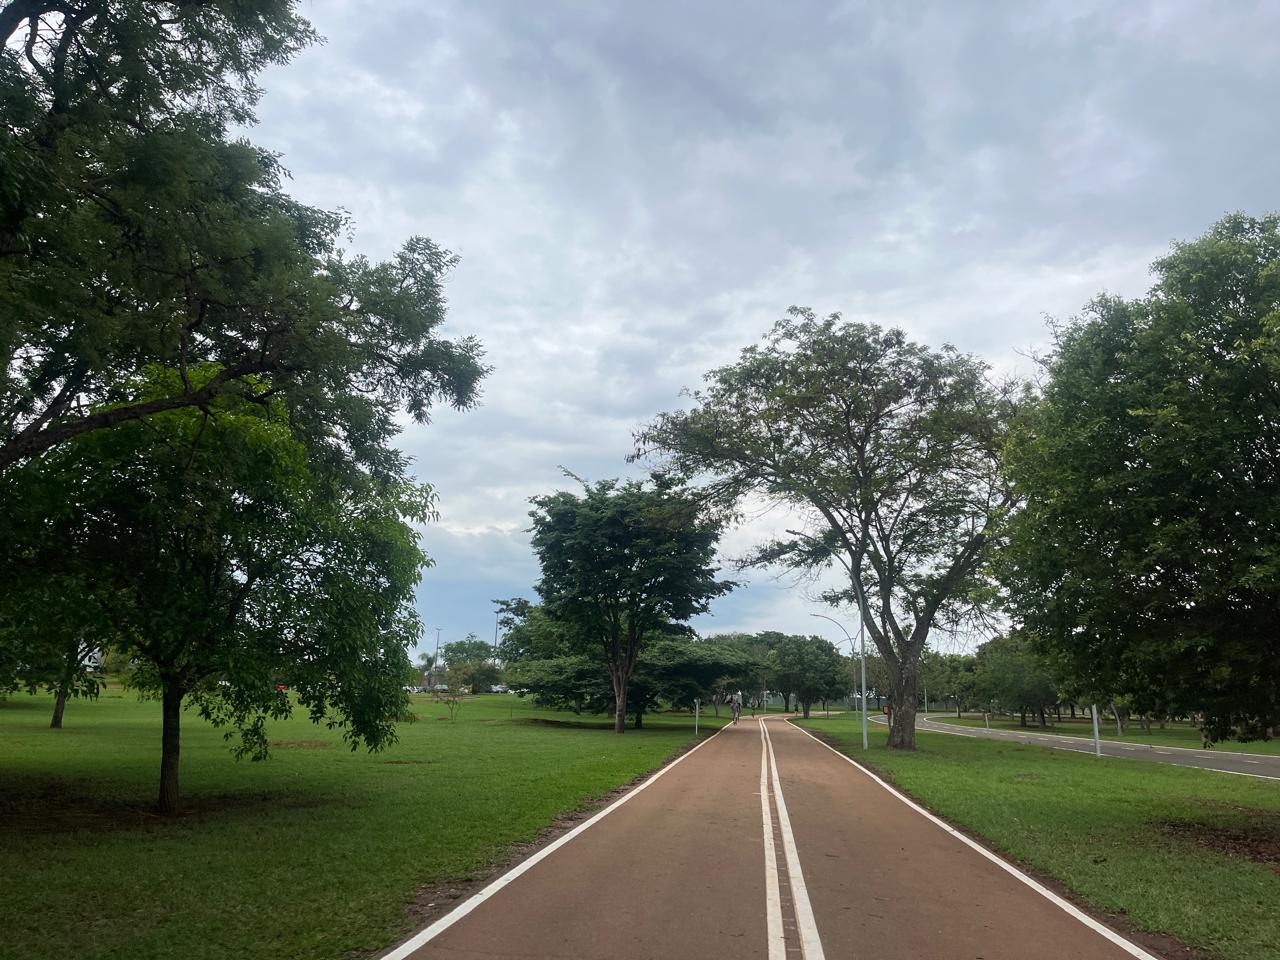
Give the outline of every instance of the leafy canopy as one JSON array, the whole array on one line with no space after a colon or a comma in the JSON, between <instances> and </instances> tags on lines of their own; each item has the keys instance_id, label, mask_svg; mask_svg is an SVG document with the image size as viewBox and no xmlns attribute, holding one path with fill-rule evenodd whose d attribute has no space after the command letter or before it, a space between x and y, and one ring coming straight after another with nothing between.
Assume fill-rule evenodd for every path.
<instances>
[{"instance_id":1,"label":"leafy canopy","mask_svg":"<svg viewBox=\"0 0 1280 960\"><path fill-rule=\"evenodd\" d=\"M983 565L988 543L1014 499L1000 471L1000 447L1014 400L1010 391L990 385L983 363L948 346L937 352L909 341L903 333L794 307L760 344L744 348L737 363L710 371L690 410L663 414L637 434L638 455L655 452L680 476L706 478L711 493L734 503L752 494L790 505L799 515L798 527L782 539L762 545L746 562L782 565L807 572L838 562L850 585L827 598L858 603L866 628L893 673L898 717L914 707L918 660L933 626L950 625L986 608L993 599ZM907 716L893 743L910 744L914 728Z\"/></svg>"},{"instance_id":2,"label":"leafy canopy","mask_svg":"<svg viewBox=\"0 0 1280 960\"><path fill-rule=\"evenodd\" d=\"M1005 575L1015 612L1030 634L1080 686L1131 698L1136 710L1163 715L1204 711L1206 736L1255 738L1280 722L1280 463L1280 216L1224 218L1199 240L1179 244L1154 266L1158 280L1148 297L1136 300L1099 297L1081 318L1060 330L1041 400L1022 417L1011 446L1009 469L1027 504L1014 523Z\"/></svg>"},{"instance_id":3,"label":"leafy canopy","mask_svg":"<svg viewBox=\"0 0 1280 960\"><path fill-rule=\"evenodd\" d=\"M31 601L59 590L74 591L76 614L137 664L134 685L195 699L205 717L241 731L240 752L265 756L264 719L290 714L295 699L314 720L343 728L347 740L377 748L394 739L394 720L404 712L409 647L420 630L412 599L425 558L407 521L425 521L432 513L430 490L402 481L370 479L358 486L310 470L306 446L294 437L279 403L264 405L224 396L204 410L179 409L82 436L0 480L1 523L14 549L6 564L22 576L1 578L0 610L31 609ZM179 374L155 369L128 389L144 397L172 390ZM40 524L14 523L14 513L35 506L46 519ZM195 384L218 374L216 368L200 367L189 372Z\"/></svg>"},{"instance_id":4,"label":"leafy canopy","mask_svg":"<svg viewBox=\"0 0 1280 960\"><path fill-rule=\"evenodd\" d=\"M80 434L229 395L266 403L278 397L317 458L397 472L403 460L388 447L398 410L424 421L434 403L470 406L485 370L477 341L444 337L445 301L441 287L455 259L426 238L413 238L387 263L345 256L337 246L344 218L300 204L282 192L279 159L227 134L228 123L248 123L258 93L252 79L264 65L283 62L316 37L287 1L163 3L144 0L11 0L0 18L0 279L0 470L8 469ZM182 376L144 398L129 388L147 363L171 367ZM190 371L203 363L217 372L195 384Z\"/></svg>"}]
</instances>

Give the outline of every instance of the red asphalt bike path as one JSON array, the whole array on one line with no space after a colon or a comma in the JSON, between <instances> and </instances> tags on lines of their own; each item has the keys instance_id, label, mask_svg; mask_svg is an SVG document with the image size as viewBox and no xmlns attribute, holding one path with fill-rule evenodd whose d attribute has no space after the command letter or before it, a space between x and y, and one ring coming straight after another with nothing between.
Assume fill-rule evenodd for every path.
<instances>
[{"instance_id":1,"label":"red asphalt bike path","mask_svg":"<svg viewBox=\"0 0 1280 960\"><path fill-rule=\"evenodd\" d=\"M745 718L714 735L582 825L506 874L386 956L384 960L463 960L467 958L574 958L608 960L724 955L765 960L824 960L828 957L885 960L1118 960L1153 957L915 806L869 773L797 727L775 718L763 723Z\"/></svg>"}]
</instances>

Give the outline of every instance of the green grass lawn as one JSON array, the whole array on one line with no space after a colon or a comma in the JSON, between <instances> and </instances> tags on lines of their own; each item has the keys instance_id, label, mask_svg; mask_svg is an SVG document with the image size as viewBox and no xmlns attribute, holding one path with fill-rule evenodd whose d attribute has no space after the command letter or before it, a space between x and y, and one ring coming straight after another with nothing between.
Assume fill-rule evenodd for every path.
<instances>
[{"instance_id":1,"label":"green grass lawn","mask_svg":"<svg viewBox=\"0 0 1280 960\"><path fill-rule=\"evenodd\" d=\"M185 813L170 822L152 816L159 764L159 705L113 689L97 701L71 701L62 731L48 730L51 699L21 695L0 702L0 952L6 960L146 958L344 958L352 951L384 948L408 932L407 903L419 887L477 877L514 844L532 839L558 816L655 767L694 739L691 716L647 715L644 730L615 737L606 718L583 718L537 709L515 696L490 696L464 702L456 722L447 721L443 705L415 697L420 722L400 725L400 743L378 755L348 750L337 734L299 718L271 725L272 758L262 763L233 760L219 732L188 712L184 717L181 771ZM710 734L722 721L703 717L702 731Z\"/></svg>"},{"instance_id":2,"label":"green grass lawn","mask_svg":"<svg viewBox=\"0 0 1280 960\"><path fill-rule=\"evenodd\" d=\"M1243 743L1232 741L1223 741L1205 749L1199 729L1186 723L1170 724L1163 729L1153 726L1151 734L1146 734L1136 722L1131 722L1123 736L1117 736L1113 723L1100 723L1100 738L1106 740L1196 749L1206 752L1217 750L1274 755L1280 755L1280 740L1258 741ZM1030 717L1028 727L1022 727L1018 721L993 716L989 721L992 729L1012 730L1027 733L1047 733L1057 735L1092 738L1092 724L1088 719L1064 720L1042 729ZM961 717L931 713L928 719L966 726L983 727L987 724L982 717Z\"/></svg>"},{"instance_id":3,"label":"green grass lawn","mask_svg":"<svg viewBox=\"0 0 1280 960\"><path fill-rule=\"evenodd\" d=\"M939 815L988 839L993 847L1060 880L1081 897L1105 911L1125 914L1138 928L1170 934L1223 960L1274 960L1280 940L1280 793L1275 783L1191 768L1088 756L1041 747L917 732L916 752L891 752L885 749L886 728L872 725L870 750L863 752L856 716L803 721L854 758L880 772ZM1278 857L1267 864L1251 858L1256 857Z\"/></svg>"}]
</instances>

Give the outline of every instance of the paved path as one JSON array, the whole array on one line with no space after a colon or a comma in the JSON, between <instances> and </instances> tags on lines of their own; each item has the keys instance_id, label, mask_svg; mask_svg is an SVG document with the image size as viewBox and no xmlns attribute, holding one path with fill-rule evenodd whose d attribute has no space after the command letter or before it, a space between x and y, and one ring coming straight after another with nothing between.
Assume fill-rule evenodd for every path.
<instances>
[{"instance_id":1,"label":"paved path","mask_svg":"<svg viewBox=\"0 0 1280 960\"><path fill-rule=\"evenodd\" d=\"M1217 750L1193 749L1128 742L1101 740L1101 752L1106 756L1143 760L1186 766L1193 766L1220 772L1280 780L1280 756ZM1092 739L1043 733L973 727L917 717L917 729L978 738L1011 740L1058 749L1092 754L1094 750ZM883 718L872 718L878 723L884 723Z\"/></svg>"},{"instance_id":2,"label":"paved path","mask_svg":"<svg viewBox=\"0 0 1280 960\"><path fill-rule=\"evenodd\" d=\"M736 960L813 960L861 958L880 960L1098 960L1153 959L910 803L855 764L782 719L729 726L607 809L501 878L385 958L389 960L481 960L547 958L622 960L732 957Z\"/></svg>"}]
</instances>

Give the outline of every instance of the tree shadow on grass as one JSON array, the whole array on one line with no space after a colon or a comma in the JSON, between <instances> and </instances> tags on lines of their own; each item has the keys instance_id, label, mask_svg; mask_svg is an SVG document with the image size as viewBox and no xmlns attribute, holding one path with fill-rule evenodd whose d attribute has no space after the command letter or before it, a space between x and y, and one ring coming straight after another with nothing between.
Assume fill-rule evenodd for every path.
<instances>
[{"instance_id":1,"label":"tree shadow on grass","mask_svg":"<svg viewBox=\"0 0 1280 960\"><path fill-rule=\"evenodd\" d=\"M7 781L4 794L0 796L0 823L7 838L12 840L133 831L174 831L209 824L261 819L280 812L302 809L318 809L345 801L330 793L309 788L304 792L297 790L194 791L185 797L177 814L165 817L155 814L153 784L127 784L117 781L79 777L27 775Z\"/></svg>"}]
</instances>

